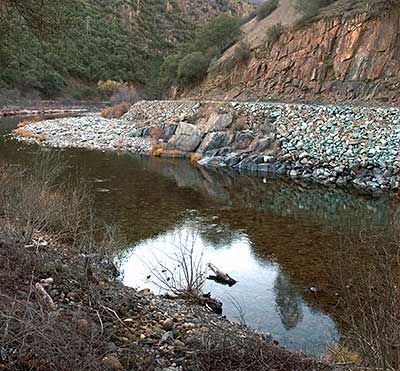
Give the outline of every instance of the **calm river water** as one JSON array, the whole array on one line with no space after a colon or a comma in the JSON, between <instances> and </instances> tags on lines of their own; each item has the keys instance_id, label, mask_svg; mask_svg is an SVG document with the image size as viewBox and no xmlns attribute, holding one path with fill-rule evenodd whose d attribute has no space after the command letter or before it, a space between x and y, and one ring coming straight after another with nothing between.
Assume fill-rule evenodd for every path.
<instances>
[{"instance_id":1,"label":"calm river water","mask_svg":"<svg viewBox=\"0 0 400 371\"><path fill-rule=\"evenodd\" d=\"M238 174L232 171L210 170L195 167L186 161L135 157L125 154L93 152L81 150L61 151L70 175L84 178L92 187L97 212L104 220L118 225L129 242L123 249L121 261L125 284L141 288L147 287L159 293L152 270L161 262L174 269L176 265L172 258L178 246L193 246L196 256L202 255L203 263L211 262L234 277L239 282L231 288L207 280L205 289L223 302L224 315L232 319L244 320L250 327L270 333L287 347L316 355L323 354L329 345L340 341L342 329L341 314L336 312L335 307L340 278L358 269L364 250L357 247L360 239L370 241L371 245L384 244L391 234L391 221L397 209L387 197L369 198L359 195L276 180ZM17 118L0 119L0 159L12 163L26 163L44 149L19 143L3 136L16 126Z\"/></svg>"}]
</instances>

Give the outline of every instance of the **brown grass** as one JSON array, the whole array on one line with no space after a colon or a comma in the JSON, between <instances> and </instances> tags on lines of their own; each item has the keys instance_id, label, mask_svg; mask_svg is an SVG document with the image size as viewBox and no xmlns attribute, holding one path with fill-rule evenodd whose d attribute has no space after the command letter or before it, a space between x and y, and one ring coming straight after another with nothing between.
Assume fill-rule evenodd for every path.
<instances>
[{"instance_id":1,"label":"brown grass","mask_svg":"<svg viewBox=\"0 0 400 371\"><path fill-rule=\"evenodd\" d=\"M198 153L190 153L189 156L189 158L192 163L196 163L202 159L203 158L202 154Z\"/></svg>"},{"instance_id":2,"label":"brown grass","mask_svg":"<svg viewBox=\"0 0 400 371\"><path fill-rule=\"evenodd\" d=\"M14 131L14 132L16 135L21 137L34 139L39 141L42 142L47 140L46 136L42 134L35 134L28 130L21 128L19 128Z\"/></svg>"},{"instance_id":3,"label":"brown grass","mask_svg":"<svg viewBox=\"0 0 400 371\"><path fill-rule=\"evenodd\" d=\"M160 156L168 157L177 158L182 156L182 151L178 150L167 150L163 148L159 148L151 152L154 157L162 157Z\"/></svg>"},{"instance_id":4,"label":"brown grass","mask_svg":"<svg viewBox=\"0 0 400 371\"><path fill-rule=\"evenodd\" d=\"M42 115L38 115L33 118L29 120L24 120L18 123L17 126L18 128L22 128L31 124L32 124L36 122L42 121L44 120L44 116Z\"/></svg>"},{"instance_id":5,"label":"brown grass","mask_svg":"<svg viewBox=\"0 0 400 371\"><path fill-rule=\"evenodd\" d=\"M103 118L112 119L117 119L121 118L124 114L128 112L130 107L128 103L124 102L124 103L119 104L112 107L106 108L101 111L101 115Z\"/></svg>"},{"instance_id":6,"label":"brown grass","mask_svg":"<svg viewBox=\"0 0 400 371\"><path fill-rule=\"evenodd\" d=\"M33 123L35 121L29 120L26 120L19 122L17 125L18 128L22 128Z\"/></svg>"},{"instance_id":7,"label":"brown grass","mask_svg":"<svg viewBox=\"0 0 400 371\"><path fill-rule=\"evenodd\" d=\"M152 156L159 157L161 155L161 151L166 149L164 144L154 144L153 146L152 144L151 152Z\"/></svg>"}]
</instances>

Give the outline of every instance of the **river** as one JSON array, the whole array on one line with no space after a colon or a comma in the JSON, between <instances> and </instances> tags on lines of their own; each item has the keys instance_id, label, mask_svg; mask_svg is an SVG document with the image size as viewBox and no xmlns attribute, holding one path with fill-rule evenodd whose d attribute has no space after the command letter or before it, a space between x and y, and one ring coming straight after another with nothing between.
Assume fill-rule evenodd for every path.
<instances>
[{"instance_id":1,"label":"river","mask_svg":"<svg viewBox=\"0 0 400 371\"><path fill-rule=\"evenodd\" d=\"M123 247L120 258L124 284L140 288L148 287L157 293L162 291L156 283L153 272L161 262L174 269L172 258L180 245L193 246L196 256L201 256L204 263L211 262L239 281L234 287L223 286L211 281L206 281L205 290L223 302L223 314L232 319L243 321L252 328L271 333L282 344L293 350L300 350L313 355L322 355L329 346L340 341L344 326L336 309L337 294L340 278L358 269L365 247L357 248L361 236L372 248L380 244L384 245L392 233L391 221L398 208L388 196L366 197L358 194L241 174L228 170L207 170L194 166L187 161L136 157L129 154L71 149L60 151L69 176L82 178L90 185L95 201L96 212L103 219L118 226L129 243ZM5 135L16 126L19 118L1 118L0 123L0 160L17 164L27 163L44 149L37 146L19 143Z\"/></svg>"}]
</instances>

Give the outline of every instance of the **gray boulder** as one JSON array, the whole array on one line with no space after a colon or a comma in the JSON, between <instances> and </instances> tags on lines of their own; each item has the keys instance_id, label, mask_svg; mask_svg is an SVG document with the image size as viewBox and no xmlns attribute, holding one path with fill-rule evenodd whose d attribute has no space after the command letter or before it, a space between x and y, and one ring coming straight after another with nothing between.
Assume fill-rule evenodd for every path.
<instances>
[{"instance_id":1,"label":"gray boulder","mask_svg":"<svg viewBox=\"0 0 400 371\"><path fill-rule=\"evenodd\" d=\"M226 146L230 144L232 140L232 136L223 132L214 132L207 134L197 151L200 153L205 153L205 152L221 148Z\"/></svg>"},{"instance_id":2,"label":"gray boulder","mask_svg":"<svg viewBox=\"0 0 400 371\"><path fill-rule=\"evenodd\" d=\"M229 127L232 123L233 121L233 114L229 112L229 113L220 114L216 113L213 113L205 124L205 131L206 133L218 131L222 131Z\"/></svg>"},{"instance_id":3,"label":"gray boulder","mask_svg":"<svg viewBox=\"0 0 400 371\"><path fill-rule=\"evenodd\" d=\"M176 149L185 152L194 152L201 142L203 137L203 133L200 129L195 126L191 124L185 123L180 123L177 128L175 133L168 142L167 147L168 150L172 150Z\"/></svg>"}]
</instances>

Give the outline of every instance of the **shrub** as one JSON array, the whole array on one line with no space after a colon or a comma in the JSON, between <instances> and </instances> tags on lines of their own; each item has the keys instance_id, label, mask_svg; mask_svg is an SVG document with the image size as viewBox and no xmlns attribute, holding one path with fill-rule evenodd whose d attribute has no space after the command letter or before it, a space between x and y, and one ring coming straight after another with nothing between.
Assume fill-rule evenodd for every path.
<instances>
[{"instance_id":1,"label":"shrub","mask_svg":"<svg viewBox=\"0 0 400 371\"><path fill-rule=\"evenodd\" d=\"M190 153L189 156L189 158L192 163L196 163L202 159L203 158L202 154L198 153Z\"/></svg>"},{"instance_id":2,"label":"shrub","mask_svg":"<svg viewBox=\"0 0 400 371\"><path fill-rule=\"evenodd\" d=\"M41 142L45 141L47 139L45 135L39 134L35 134L28 130L21 128L19 128L15 130L14 133L18 136L26 138L31 138L37 140Z\"/></svg>"},{"instance_id":3,"label":"shrub","mask_svg":"<svg viewBox=\"0 0 400 371\"><path fill-rule=\"evenodd\" d=\"M227 14L221 14L213 19L197 33L195 42L196 50L206 51L215 48L217 53L222 53L234 43L241 36L240 19Z\"/></svg>"},{"instance_id":4,"label":"shrub","mask_svg":"<svg viewBox=\"0 0 400 371\"><path fill-rule=\"evenodd\" d=\"M241 41L237 47L235 48L234 55L225 63L225 67L227 70L231 70L240 63L247 61L250 57L251 55L251 51L249 46L247 42Z\"/></svg>"},{"instance_id":5,"label":"shrub","mask_svg":"<svg viewBox=\"0 0 400 371\"><path fill-rule=\"evenodd\" d=\"M183 156L182 155L182 151L176 149L174 150L169 150L165 149L165 145L161 144L162 145L153 145L151 151L152 155L155 157L160 157L162 156L175 158Z\"/></svg>"},{"instance_id":6,"label":"shrub","mask_svg":"<svg viewBox=\"0 0 400 371\"><path fill-rule=\"evenodd\" d=\"M260 21L268 16L277 9L279 2L279 0L270 0L268 1L267 1L261 5L259 7L257 10L257 20Z\"/></svg>"},{"instance_id":7,"label":"shrub","mask_svg":"<svg viewBox=\"0 0 400 371\"><path fill-rule=\"evenodd\" d=\"M204 78L207 72L210 63L210 59L208 58L200 52L195 52L185 56L179 64L178 73L178 80L185 83L193 83L199 81Z\"/></svg>"},{"instance_id":8,"label":"shrub","mask_svg":"<svg viewBox=\"0 0 400 371\"><path fill-rule=\"evenodd\" d=\"M97 84L98 89L105 92L106 93L114 92L118 90L119 89L128 87L128 83L120 81L109 80L105 81L100 80Z\"/></svg>"},{"instance_id":9,"label":"shrub","mask_svg":"<svg viewBox=\"0 0 400 371\"><path fill-rule=\"evenodd\" d=\"M178 74L179 62L182 58L180 54L175 54L168 56L161 67L161 77L163 80L172 82L176 80L177 80Z\"/></svg>"},{"instance_id":10,"label":"shrub","mask_svg":"<svg viewBox=\"0 0 400 371\"><path fill-rule=\"evenodd\" d=\"M106 108L101 111L101 115L103 118L112 119L118 119L122 117L123 115L129 111L130 106L128 103L124 102L124 103L119 104L112 107Z\"/></svg>"},{"instance_id":11,"label":"shrub","mask_svg":"<svg viewBox=\"0 0 400 371\"><path fill-rule=\"evenodd\" d=\"M337 0L297 0L297 4L296 5L297 9L301 12L305 19L310 18L311 18L317 15L320 8L327 6L336 1Z\"/></svg>"},{"instance_id":12,"label":"shrub","mask_svg":"<svg viewBox=\"0 0 400 371\"><path fill-rule=\"evenodd\" d=\"M178 82L182 84L200 81L206 74L210 66L212 60L216 61L223 52L237 41L241 34L240 23L239 19L228 14L222 14L211 21L197 32L193 42L181 44L175 53L166 58L161 68L161 76L164 81L170 83Z\"/></svg>"},{"instance_id":13,"label":"shrub","mask_svg":"<svg viewBox=\"0 0 400 371\"><path fill-rule=\"evenodd\" d=\"M275 24L267 29L266 36L267 38L267 42L270 48L278 41L283 33L283 27L281 23L280 22L276 24Z\"/></svg>"}]
</instances>

